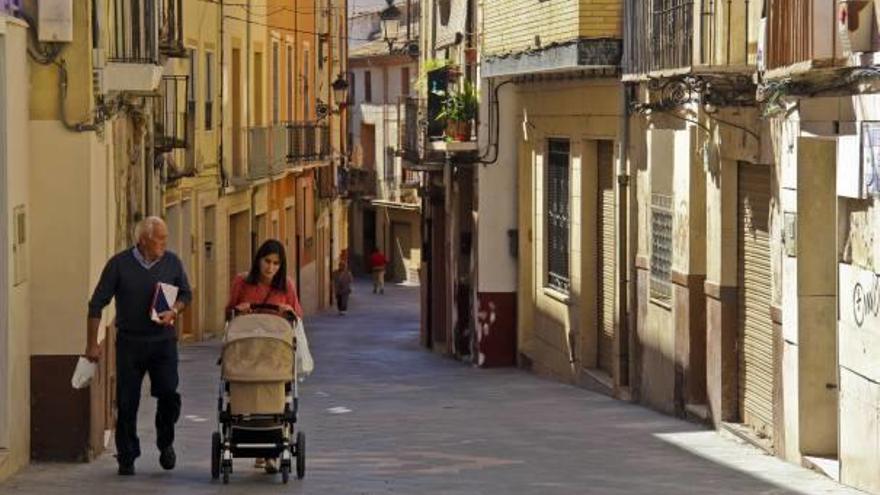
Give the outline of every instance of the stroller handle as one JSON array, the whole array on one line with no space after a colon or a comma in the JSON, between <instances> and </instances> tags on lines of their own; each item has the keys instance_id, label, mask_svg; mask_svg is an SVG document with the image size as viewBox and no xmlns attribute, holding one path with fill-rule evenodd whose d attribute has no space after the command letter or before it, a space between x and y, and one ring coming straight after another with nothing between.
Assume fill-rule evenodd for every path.
<instances>
[{"instance_id":1,"label":"stroller handle","mask_svg":"<svg viewBox=\"0 0 880 495\"><path fill-rule=\"evenodd\" d=\"M250 305L250 310L255 313L262 313L275 314L282 317L291 322L295 322L297 320L297 316L293 313L289 311L286 312L282 311L278 305L265 303L256 303ZM233 318L239 313L233 309L232 316Z\"/></svg>"}]
</instances>

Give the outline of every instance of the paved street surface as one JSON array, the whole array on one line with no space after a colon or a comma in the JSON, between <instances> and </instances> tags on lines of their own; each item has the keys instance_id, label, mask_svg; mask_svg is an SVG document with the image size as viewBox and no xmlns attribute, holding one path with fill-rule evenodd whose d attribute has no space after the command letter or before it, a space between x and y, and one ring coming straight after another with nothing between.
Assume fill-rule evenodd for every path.
<instances>
[{"instance_id":1,"label":"paved street surface","mask_svg":"<svg viewBox=\"0 0 880 495\"><path fill-rule=\"evenodd\" d=\"M118 478L112 452L87 465L35 464L0 488L0 493L35 494L245 493L374 494L789 494L857 493L805 469L785 463L718 434L639 407L543 379L516 369L481 370L429 353L418 346L418 288L388 286L385 297L372 295L366 283L358 282L347 317L330 313L312 318L306 323L317 371L301 388L301 425L308 437L308 471L305 479L282 487L279 476L270 476L254 469L248 460L238 461L229 486L210 480L210 437L215 425L218 344L214 342L184 347L181 366L184 411L177 431L178 468L170 473L161 470L153 440L152 416L156 401L145 399L140 420L143 456L137 461L137 477Z\"/></svg>"}]
</instances>

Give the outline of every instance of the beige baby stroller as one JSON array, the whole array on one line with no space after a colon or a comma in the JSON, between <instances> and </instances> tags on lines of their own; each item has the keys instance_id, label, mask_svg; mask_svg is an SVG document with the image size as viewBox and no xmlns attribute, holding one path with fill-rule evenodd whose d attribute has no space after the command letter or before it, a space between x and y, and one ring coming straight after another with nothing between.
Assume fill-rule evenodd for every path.
<instances>
[{"instance_id":1,"label":"beige baby stroller","mask_svg":"<svg viewBox=\"0 0 880 495\"><path fill-rule=\"evenodd\" d=\"M212 477L227 483L232 472L234 458L277 458L283 482L287 484L292 468L292 459L296 457L296 475L300 479L305 475L305 435L295 429L298 407L296 357L296 334L290 321L277 315L277 307L269 305L254 305L251 309L268 312L234 316L227 325L221 360L221 379L218 402L218 427L212 438Z\"/></svg>"}]
</instances>

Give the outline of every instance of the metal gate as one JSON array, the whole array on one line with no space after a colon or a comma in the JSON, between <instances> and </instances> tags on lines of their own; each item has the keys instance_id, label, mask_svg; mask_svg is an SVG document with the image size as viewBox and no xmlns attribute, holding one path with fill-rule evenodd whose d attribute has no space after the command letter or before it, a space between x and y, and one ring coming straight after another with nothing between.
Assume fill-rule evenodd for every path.
<instances>
[{"instance_id":1,"label":"metal gate","mask_svg":"<svg viewBox=\"0 0 880 495\"><path fill-rule=\"evenodd\" d=\"M775 367L775 351L770 308L772 297L769 234L769 212L771 181L770 167L740 163L738 176L738 293L739 403L740 419L762 437L773 438L773 390Z\"/></svg>"},{"instance_id":2,"label":"metal gate","mask_svg":"<svg viewBox=\"0 0 880 495\"><path fill-rule=\"evenodd\" d=\"M613 368L614 314L615 302L615 216L613 174L613 141L597 141L598 191L597 224L598 254L597 258L598 288L599 299L598 304L598 368L611 375Z\"/></svg>"}]
</instances>

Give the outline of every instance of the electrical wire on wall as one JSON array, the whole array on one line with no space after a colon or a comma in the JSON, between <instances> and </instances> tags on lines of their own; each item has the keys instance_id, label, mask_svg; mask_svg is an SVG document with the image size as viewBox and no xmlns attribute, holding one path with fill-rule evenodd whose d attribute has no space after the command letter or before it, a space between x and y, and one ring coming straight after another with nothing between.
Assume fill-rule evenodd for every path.
<instances>
[{"instance_id":1,"label":"electrical wire on wall","mask_svg":"<svg viewBox=\"0 0 880 495\"><path fill-rule=\"evenodd\" d=\"M83 122L71 123L68 119L66 105L69 83L69 79L66 62L61 56L64 46L60 43L44 43L39 41L36 30L36 23L32 17L22 10L20 14L28 24L28 34L27 53L34 62L43 66L53 66L58 70L59 86L59 107L60 119L65 128L74 132L86 132L97 131L103 120L99 117L110 115L114 112L107 112L105 108L99 107L96 113L99 118L94 122Z\"/></svg>"}]
</instances>

